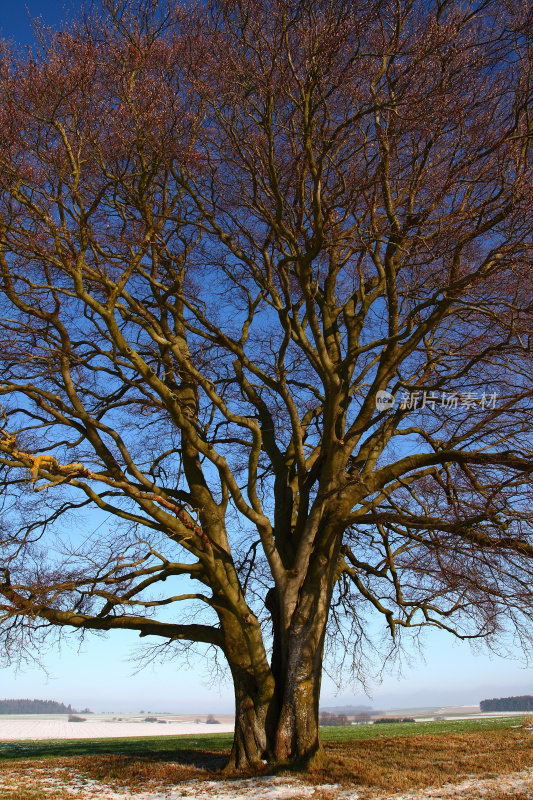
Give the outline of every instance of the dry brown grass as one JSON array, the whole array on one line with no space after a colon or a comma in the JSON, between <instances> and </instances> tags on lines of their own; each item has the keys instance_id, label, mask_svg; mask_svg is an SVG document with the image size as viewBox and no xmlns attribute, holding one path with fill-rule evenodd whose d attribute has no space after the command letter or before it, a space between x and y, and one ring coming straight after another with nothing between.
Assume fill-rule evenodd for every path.
<instances>
[{"instance_id":1,"label":"dry brown grass","mask_svg":"<svg viewBox=\"0 0 533 800\"><path fill-rule=\"evenodd\" d=\"M188 780L212 780L214 776L218 777L216 766L222 766L226 759L218 754L205 753L205 767L190 763L188 758L177 752L174 757L176 761L158 760L151 756L141 757L137 756L117 755L63 759L62 763L76 768L78 772L92 779L117 788L124 786L141 788L145 790L163 785L175 785Z\"/></svg>"},{"instance_id":2,"label":"dry brown grass","mask_svg":"<svg viewBox=\"0 0 533 800\"><path fill-rule=\"evenodd\" d=\"M52 763L36 761L12 761L0 762L0 800L42 800L45 796L49 800L82 800L83 794L67 788L72 772L72 767L64 769L54 759ZM50 784L50 777L54 781L53 793L46 789Z\"/></svg>"},{"instance_id":3,"label":"dry brown grass","mask_svg":"<svg viewBox=\"0 0 533 800\"><path fill-rule=\"evenodd\" d=\"M113 755L79 756L64 758L48 758L44 761L25 760L0 762L0 800L81 800L85 797L84 784L90 785L93 781L109 790L120 792L129 787L133 790L154 791L164 786L177 786L183 781L213 779L213 772L187 763L187 756L183 759L186 763L180 763L180 754L175 754L179 762L173 763L157 760L157 756L137 757L117 754ZM225 761L217 753L218 763Z\"/></svg>"},{"instance_id":4,"label":"dry brown grass","mask_svg":"<svg viewBox=\"0 0 533 800\"><path fill-rule=\"evenodd\" d=\"M533 766L533 736L522 729L505 729L501 730L414 736L407 738L381 738L348 742L328 743L325 748L330 760L327 768L313 773L313 781L327 778L336 782L353 782L360 785L399 790L415 787L440 786L448 782L457 782L470 776L480 776L489 777L518 771Z\"/></svg>"}]
</instances>

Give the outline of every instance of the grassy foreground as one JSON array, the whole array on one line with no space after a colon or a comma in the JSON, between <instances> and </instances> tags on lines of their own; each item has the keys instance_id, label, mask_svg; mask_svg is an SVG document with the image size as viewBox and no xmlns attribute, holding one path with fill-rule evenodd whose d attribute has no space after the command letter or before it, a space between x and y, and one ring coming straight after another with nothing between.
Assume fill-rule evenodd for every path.
<instances>
[{"instance_id":1,"label":"grassy foreground","mask_svg":"<svg viewBox=\"0 0 533 800\"><path fill-rule=\"evenodd\" d=\"M327 767L298 776L313 784L346 784L391 791L437 786L478 776L489 777L525 769L533 764L533 734L519 726L524 719L515 717L495 720L470 720L418 723L399 723L323 728L322 735L328 760ZM150 790L192 779L214 779L223 765L231 744L231 734L223 733L191 736L85 740L0 742L0 800L38 800L46 795L35 786L35 775L53 771L55 778L64 781L65 795L59 786L48 798L83 797L79 781L98 781L109 787ZM527 798L533 794L505 794L500 797ZM78 783L66 790L75 773Z\"/></svg>"}]
</instances>

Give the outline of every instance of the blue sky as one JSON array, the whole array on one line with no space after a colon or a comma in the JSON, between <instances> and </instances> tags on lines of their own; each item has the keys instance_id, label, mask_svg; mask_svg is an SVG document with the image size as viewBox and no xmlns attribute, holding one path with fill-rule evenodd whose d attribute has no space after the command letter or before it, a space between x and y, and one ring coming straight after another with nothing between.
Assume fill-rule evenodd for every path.
<instances>
[{"instance_id":1,"label":"blue sky","mask_svg":"<svg viewBox=\"0 0 533 800\"><path fill-rule=\"evenodd\" d=\"M63 0L18 0L14 2L10 0L0 0L0 31L3 38L11 39L22 44L31 44L33 40L33 28L31 20L41 17L45 24L56 26L64 20L73 16L73 3Z\"/></svg>"},{"instance_id":2,"label":"blue sky","mask_svg":"<svg viewBox=\"0 0 533 800\"><path fill-rule=\"evenodd\" d=\"M139 645L138 636L127 632L117 632L105 638L88 637L82 645L66 640L60 649L54 648L43 656L45 671L30 666L16 673L12 668L0 670L0 697L33 697L61 700L79 708L88 706L95 711L129 711L218 712L233 712L233 697L230 682L218 683L209 669L209 660L195 659L188 667L178 662L169 662L148 667L136 675L129 657ZM530 669L524 669L517 660L472 653L468 645L456 642L447 634L435 632L426 637L425 662L413 653L411 664L405 664L401 675L386 675L370 701L357 687L336 694L330 679L323 679L322 705L372 704L376 707L398 707L476 703L488 697L533 693L533 676ZM0 0L0 26L2 35L23 45L32 43L32 18L42 17L44 23L56 26L63 20L74 15L72 3L61 0L29 0L19 3Z\"/></svg>"}]
</instances>

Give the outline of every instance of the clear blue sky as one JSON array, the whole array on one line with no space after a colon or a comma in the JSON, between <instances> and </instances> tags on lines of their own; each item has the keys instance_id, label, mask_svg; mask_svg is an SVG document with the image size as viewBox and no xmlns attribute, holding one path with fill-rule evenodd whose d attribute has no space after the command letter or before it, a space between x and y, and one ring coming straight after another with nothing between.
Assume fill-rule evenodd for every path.
<instances>
[{"instance_id":1,"label":"clear blue sky","mask_svg":"<svg viewBox=\"0 0 533 800\"><path fill-rule=\"evenodd\" d=\"M125 632L118 632L106 638L87 638L81 647L65 642L61 650L56 648L43 657L48 675L41 669L29 668L17 673L12 669L0 670L0 697L30 697L61 700L80 708L88 706L94 710L127 711L222 712L233 712L233 697L230 683L218 685L204 663L198 659L189 667L172 662L152 666L133 676L134 665L127 659L139 644L138 636ZM333 684L325 677L321 703L326 706L346 703L373 703L375 707L390 707L477 703L482 698L514 694L533 693L533 674L514 660L472 654L468 645L455 642L447 634L433 633L427 637L424 662L413 653L412 663L404 665L402 676L386 676L370 701L361 692L346 690L336 696ZM57 26L63 20L75 16L72 3L61 0L29 0L25 3L0 0L0 27L2 35L23 45L32 43L32 28L30 17L41 17L46 24Z\"/></svg>"},{"instance_id":2,"label":"clear blue sky","mask_svg":"<svg viewBox=\"0 0 533 800\"><path fill-rule=\"evenodd\" d=\"M0 33L5 38L14 40L22 44L31 44L33 40L32 33L33 29L31 20L41 17L46 25L58 26L65 19L74 17L73 8L77 7L69 0L0 0Z\"/></svg>"}]
</instances>

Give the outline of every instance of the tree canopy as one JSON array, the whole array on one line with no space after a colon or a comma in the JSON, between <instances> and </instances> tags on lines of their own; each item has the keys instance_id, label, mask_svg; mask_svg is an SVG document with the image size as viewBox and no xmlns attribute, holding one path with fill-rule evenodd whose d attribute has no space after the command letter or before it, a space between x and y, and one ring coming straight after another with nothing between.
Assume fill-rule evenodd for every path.
<instances>
[{"instance_id":1,"label":"tree canopy","mask_svg":"<svg viewBox=\"0 0 533 800\"><path fill-rule=\"evenodd\" d=\"M395 640L406 628L439 627L461 637L497 642L505 630L512 630L528 648L532 616L533 539L531 527L532 416L532 97L531 4L514 2L286 0L216 0L196 6L108 0L102 11L58 33L43 30L38 51L28 55L3 44L0 58L0 387L3 421L0 442L3 496L0 562L0 630L8 653L21 653L53 629L136 630L140 635L214 646L226 660L234 680L237 718L232 766L319 756L318 701L327 625L355 664L365 654L368 613L381 615ZM92 534L68 531L90 508L104 513Z\"/></svg>"}]
</instances>

